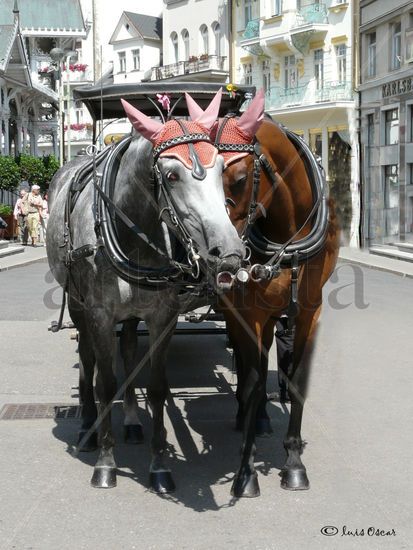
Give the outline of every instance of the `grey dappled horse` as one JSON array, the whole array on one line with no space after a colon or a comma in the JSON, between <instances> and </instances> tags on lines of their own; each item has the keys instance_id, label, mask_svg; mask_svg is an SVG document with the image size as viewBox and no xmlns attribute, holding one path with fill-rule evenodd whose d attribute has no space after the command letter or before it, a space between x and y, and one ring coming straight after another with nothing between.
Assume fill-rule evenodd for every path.
<instances>
[{"instance_id":1,"label":"grey dappled horse","mask_svg":"<svg viewBox=\"0 0 413 550\"><path fill-rule=\"evenodd\" d=\"M68 271L65 240L65 205L72 178L87 161L83 157L69 163L58 172L49 188L50 216L48 230L47 252L50 267L55 278L63 288L69 288L68 303L70 314L79 332L79 352L85 375L85 391L90 393L84 405L82 431L85 437L93 433L96 419L96 409L93 393L93 373L96 364L97 379L96 390L100 406L98 419L100 451L91 482L94 487L112 487L116 485L116 465L113 452L114 442L111 425L111 406L116 393L116 380L112 369L113 359L112 334L116 323L136 319L144 320L148 328L150 348L150 377L147 390L153 417L152 460L150 467L152 488L160 492L171 491L175 485L165 463L166 433L163 416L164 404L168 390L165 372L166 352L177 321L179 311L178 288L173 284L155 288L131 284L116 274L99 245L94 254L74 262ZM196 246L196 252L215 273L238 270L244 255L244 248L227 214L222 184L223 161L210 142L195 143L165 148L154 161L153 146L163 146L177 124L174 120L162 124L147 117L123 101L129 119L140 134L134 137L122 158L114 186L113 201L150 239L158 249L165 249L165 238L161 227L153 190L154 162L178 216ZM98 244L95 229L95 190L89 182L78 198L71 215L70 230L73 249ZM127 255L139 265L154 268L168 267L167 258L134 236L123 224L118 224L120 244ZM139 424L136 399L130 384L124 399L125 424L130 427ZM217 118L220 98L218 93L205 116L196 121L198 131L208 132ZM132 354L125 350L125 369L134 369Z\"/></svg>"}]
</instances>

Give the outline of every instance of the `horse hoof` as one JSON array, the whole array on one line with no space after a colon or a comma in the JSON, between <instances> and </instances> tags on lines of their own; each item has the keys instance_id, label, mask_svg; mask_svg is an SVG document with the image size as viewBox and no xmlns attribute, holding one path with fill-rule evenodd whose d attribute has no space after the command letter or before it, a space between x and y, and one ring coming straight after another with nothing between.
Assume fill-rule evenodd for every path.
<instances>
[{"instance_id":1,"label":"horse hoof","mask_svg":"<svg viewBox=\"0 0 413 550\"><path fill-rule=\"evenodd\" d=\"M236 476L231 489L231 495L237 498L247 497L248 498L252 498L260 496L260 491L257 472L252 473L254 474L247 475L245 474Z\"/></svg>"},{"instance_id":2,"label":"horse hoof","mask_svg":"<svg viewBox=\"0 0 413 550\"><path fill-rule=\"evenodd\" d=\"M270 419L268 418L258 418L256 421L256 436L261 437L266 437L270 436L273 432L271 425Z\"/></svg>"},{"instance_id":3,"label":"horse hoof","mask_svg":"<svg viewBox=\"0 0 413 550\"><path fill-rule=\"evenodd\" d=\"M80 452L90 452L95 451L98 447L98 441L96 432L92 432L88 434L88 430L80 430L78 436L77 450Z\"/></svg>"},{"instance_id":4,"label":"horse hoof","mask_svg":"<svg viewBox=\"0 0 413 550\"><path fill-rule=\"evenodd\" d=\"M152 490L156 493L163 494L170 493L175 491L175 484L172 477L171 472L167 471L161 471L157 472L150 472L150 485Z\"/></svg>"},{"instance_id":5,"label":"horse hoof","mask_svg":"<svg viewBox=\"0 0 413 550\"><path fill-rule=\"evenodd\" d=\"M116 468L110 467L95 467L93 475L91 481L91 485L96 488L111 488L116 487L117 482L116 479Z\"/></svg>"},{"instance_id":6,"label":"horse hoof","mask_svg":"<svg viewBox=\"0 0 413 550\"><path fill-rule=\"evenodd\" d=\"M142 425L138 424L139 425L124 425L124 440L126 444L138 444L142 443L144 439Z\"/></svg>"},{"instance_id":7,"label":"horse hoof","mask_svg":"<svg viewBox=\"0 0 413 550\"><path fill-rule=\"evenodd\" d=\"M281 471L281 487L286 490L298 491L301 490L308 490L310 487L309 481L305 469L290 469Z\"/></svg>"}]
</instances>

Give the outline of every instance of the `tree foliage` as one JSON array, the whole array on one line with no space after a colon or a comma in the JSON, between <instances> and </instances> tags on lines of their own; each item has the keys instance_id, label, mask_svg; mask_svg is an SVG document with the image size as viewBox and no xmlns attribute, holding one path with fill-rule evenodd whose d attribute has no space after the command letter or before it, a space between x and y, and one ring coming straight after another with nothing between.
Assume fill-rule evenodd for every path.
<instances>
[{"instance_id":1,"label":"tree foliage","mask_svg":"<svg viewBox=\"0 0 413 550\"><path fill-rule=\"evenodd\" d=\"M19 185L20 181L20 172L14 158L9 156L0 156L0 189L7 190L13 190Z\"/></svg>"}]
</instances>

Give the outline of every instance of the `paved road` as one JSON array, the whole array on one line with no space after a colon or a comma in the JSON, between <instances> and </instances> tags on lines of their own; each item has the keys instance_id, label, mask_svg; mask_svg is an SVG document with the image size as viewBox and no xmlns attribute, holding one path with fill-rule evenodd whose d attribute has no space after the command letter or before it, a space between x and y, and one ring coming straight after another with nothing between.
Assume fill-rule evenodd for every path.
<instances>
[{"instance_id":1,"label":"paved road","mask_svg":"<svg viewBox=\"0 0 413 550\"><path fill-rule=\"evenodd\" d=\"M93 490L89 484L95 453L76 456L74 449L78 420L0 420L0 549L171 549L241 548L294 550L302 545L308 549L410 549L413 545L411 479L411 457L413 449L411 423L413 408L411 396L413 347L411 315L413 308L413 280L347 265L338 270L337 279L328 285L303 429L308 445L304 454L312 489L304 493L286 492L280 489L278 475L284 456L281 442L288 418L288 410L276 402L269 405L275 434L258 442L257 460L262 495L259 499L234 501L229 494L231 479L238 462L240 436L233 430L234 402L234 376L231 370L231 358L223 336L175 337L171 346L169 373L173 394L167 406L167 423L174 475L178 488L175 494L161 498L147 491L147 469L149 461L149 418L143 391L139 389L146 440L142 446L132 447L122 444L121 413L117 410L115 416L119 473L117 488L109 491ZM43 262L0 274L0 333L1 337L0 406L12 403L77 403L77 350L67 331L54 335L46 331L49 321L57 317L56 306L59 296ZM370 526L387 531L395 530L396 536L368 536L366 531ZM327 537L319 532L325 525L339 528L339 535ZM274 361L272 357L269 389L275 389ZM344 525L361 536L341 536ZM140 350L143 355L148 342L143 337Z\"/></svg>"}]
</instances>

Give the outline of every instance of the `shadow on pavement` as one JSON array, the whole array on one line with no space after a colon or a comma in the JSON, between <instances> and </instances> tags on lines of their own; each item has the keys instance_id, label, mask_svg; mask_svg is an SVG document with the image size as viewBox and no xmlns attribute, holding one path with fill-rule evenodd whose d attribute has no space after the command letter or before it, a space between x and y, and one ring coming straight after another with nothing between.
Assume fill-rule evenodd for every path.
<instances>
[{"instance_id":1,"label":"shadow on pavement","mask_svg":"<svg viewBox=\"0 0 413 550\"><path fill-rule=\"evenodd\" d=\"M225 348L224 338L216 337L197 336L190 339L173 339L169 356L168 376L173 393L169 397L166 404L166 413L174 429L168 435L170 458L169 463L177 488L175 493L160 497L174 503L180 504L199 512L236 505L237 500L230 496L231 483L240 461L241 433L235 430L236 401L232 382L231 365L231 356ZM135 446L123 444L123 415L121 403L115 403L113 410L113 427L116 440L115 455L118 468L118 476L132 479L144 487L148 487L150 455L151 419L145 395L145 383L148 371L146 367L137 377L136 382L141 418L145 436L144 444ZM270 401L267 408L272 422L273 434L267 438L257 438L256 466L260 476L265 476L275 469L281 469L285 459L285 453L282 442L287 429L288 410ZM75 446L80 422L57 420L53 432L54 436L67 444L67 452L77 459L90 466L90 478L98 453L77 453ZM229 502L221 506L218 505L214 496L214 486L225 484ZM139 354L142 358L147 349L147 339L142 337ZM270 371L269 386L272 390L276 384L276 373Z\"/></svg>"}]
</instances>

